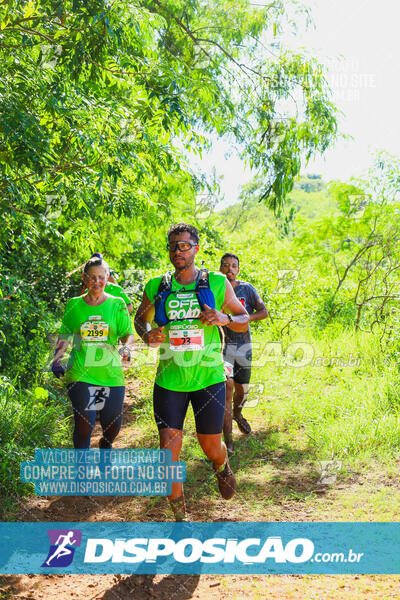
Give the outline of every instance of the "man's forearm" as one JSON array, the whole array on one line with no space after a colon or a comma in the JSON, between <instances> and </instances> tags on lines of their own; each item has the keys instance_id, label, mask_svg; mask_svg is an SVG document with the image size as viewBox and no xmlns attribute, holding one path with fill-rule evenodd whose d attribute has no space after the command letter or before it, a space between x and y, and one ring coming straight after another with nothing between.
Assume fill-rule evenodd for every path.
<instances>
[{"instance_id":1,"label":"man's forearm","mask_svg":"<svg viewBox=\"0 0 400 600\"><path fill-rule=\"evenodd\" d=\"M231 315L233 321L229 321L226 325L228 327L232 330L238 332L246 332L248 328L249 319L249 315L246 313L242 313L244 314L235 315Z\"/></svg>"},{"instance_id":2,"label":"man's forearm","mask_svg":"<svg viewBox=\"0 0 400 600\"><path fill-rule=\"evenodd\" d=\"M267 309L261 309L249 315L250 318L249 319L250 322L259 321L264 319L268 317L268 313Z\"/></svg>"},{"instance_id":3,"label":"man's forearm","mask_svg":"<svg viewBox=\"0 0 400 600\"><path fill-rule=\"evenodd\" d=\"M146 332L151 331L151 326L149 322L145 319L142 317L137 317L139 316L135 317L134 324L136 331L142 340Z\"/></svg>"}]
</instances>

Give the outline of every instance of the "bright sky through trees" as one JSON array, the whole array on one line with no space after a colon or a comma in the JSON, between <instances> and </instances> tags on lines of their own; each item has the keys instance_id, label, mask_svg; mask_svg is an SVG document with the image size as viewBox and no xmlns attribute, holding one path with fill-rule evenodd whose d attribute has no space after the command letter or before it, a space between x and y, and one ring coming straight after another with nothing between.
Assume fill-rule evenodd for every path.
<instances>
[{"instance_id":1,"label":"bright sky through trees","mask_svg":"<svg viewBox=\"0 0 400 600\"><path fill-rule=\"evenodd\" d=\"M304 48L320 62L326 64L329 70L328 80L333 92L333 101L344 114L339 119L339 132L352 136L353 140L338 140L334 148L327 151L324 157L312 161L304 171L321 173L326 180L333 179L347 180L366 171L370 165L372 152L383 149L400 156L400 130L398 65L400 53L400 38L398 34L398 25L400 18L400 4L394 0L383 0L378 4L370 0L313 0L311 6L315 28L293 34L285 34L283 39L284 45L296 50ZM200 166L208 171L214 166L218 174L224 175L220 187L226 198L220 206L229 204L237 200L241 185L251 179L251 172L233 155L225 159L225 153L229 151L229 144L218 142Z\"/></svg>"}]
</instances>

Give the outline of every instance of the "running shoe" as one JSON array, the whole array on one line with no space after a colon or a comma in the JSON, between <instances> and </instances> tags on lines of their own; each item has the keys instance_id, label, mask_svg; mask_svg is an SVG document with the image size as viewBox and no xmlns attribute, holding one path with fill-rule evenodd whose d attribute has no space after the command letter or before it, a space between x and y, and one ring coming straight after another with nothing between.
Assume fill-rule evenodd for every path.
<instances>
[{"instance_id":1,"label":"running shoe","mask_svg":"<svg viewBox=\"0 0 400 600\"><path fill-rule=\"evenodd\" d=\"M169 499L170 506L174 514L175 520L177 522L186 522L188 521L186 513L186 508L184 495L179 497L174 499Z\"/></svg>"},{"instance_id":2,"label":"running shoe","mask_svg":"<svg viewBox=\"0 0 400 600\"><path fill-rule=\"evenodd\" d=\"M217 477L219 489L220 493L223 498L227 500L232 498L236 491L236 481L233 473L230 467L228 460L226 459L225 463L217 469L214 466L214 470Z\"/></svg>"},{"instance_id":3,"label":"running shoe","mask_svg":"<svg viewBox=\"0 0 400 600\"><path fill-rule=\"evenodd\" d=\"M238 415L233 415L233 418L236 422L240 431L245 434L248 435L252 432L251 427L247 420L240 414Z\"/></svg>"}]
</instances>

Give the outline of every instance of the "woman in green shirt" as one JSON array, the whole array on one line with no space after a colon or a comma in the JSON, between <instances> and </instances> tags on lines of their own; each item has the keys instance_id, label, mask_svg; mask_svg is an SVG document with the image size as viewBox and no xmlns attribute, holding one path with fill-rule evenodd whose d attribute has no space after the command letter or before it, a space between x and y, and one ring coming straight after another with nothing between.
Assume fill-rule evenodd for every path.
<instances>
[{"instance_id":1,"label":"woman in green shirt","mask_svg":"<svg viewBox=\"0 0 400 600\"><path fill-rule=\"evenodd\" d=\"M104 290L107 293L113 296L120 297L124 300L127 306L129 313L132 313L133 307L131 300L124 291L122 287L118 285L111 271L110 270L109 278ZM82 273L82 288L80 294L81 296L87 291L87 286L84 273ZM103 255L97 252L92 254L91 258L97 257L98 258L103 259Z\"/></svg>"},{"instance_id":2,"label":"woman in green shirt","mask_svg":"<svg viewBox=\"0 0 400 600\"><path fill-rule=\"evenodd\" d=\"M127 347L133 342L133 330L126 304L122 299L112 296L104 291L109 277L109 268L103 259L93 257L84 266L84 275L88 290L85 295L73 298L66 305L56 349L52 370L56 377L65 376L69 397L73 405L75 424L73 439L75 448L89 448L91 435L96 420L96 410L100 411L100 421L103 431L103 436L100 441L100 448L110 448L121 427L125 388L120 355L117 348L119 339L125 346L120 350L125 356ZM71 341L73 345L67 368L63 368L60 361Z\"/></svg>"}]
</instances>

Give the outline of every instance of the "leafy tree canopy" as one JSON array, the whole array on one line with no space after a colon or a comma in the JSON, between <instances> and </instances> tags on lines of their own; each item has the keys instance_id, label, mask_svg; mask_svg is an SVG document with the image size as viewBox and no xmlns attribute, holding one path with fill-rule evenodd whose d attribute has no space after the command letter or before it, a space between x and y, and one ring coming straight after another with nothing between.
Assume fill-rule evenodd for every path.
<instances>
[{"instance_id":1,"label":"leafy tree canopy","mask_svg":"<svg viewBox=\"0 0 400 600\"><path fill-rule=\"evenodd\" d=\"M294 27L309 13L298 3L273 0L263 8L246 0L65 0L4 0L0 5L0 204L4 225L0 232L1 291L4 299L0 308L0 327L6 337L12 318L21 325L12 333L19 344L29 344L35 329L31 324L43 319L46 306L52 310L71 293L65 273L85 260L91 250L108 251L119 269L148 265L155 257L167 221L185 218L198 222L214 245L219 239L204 219L213 202L199 206L199 195L216 186L192 175L184 155L186 147L199 152L207 145L208 134L227 135L246 161L258 170L259 197L276 209L282 205L300 169L301 161L325 149L336 136L336 114L322 70L314 59L278 46L279 32L289 25Z\"/></svg>"}]
</instances>

